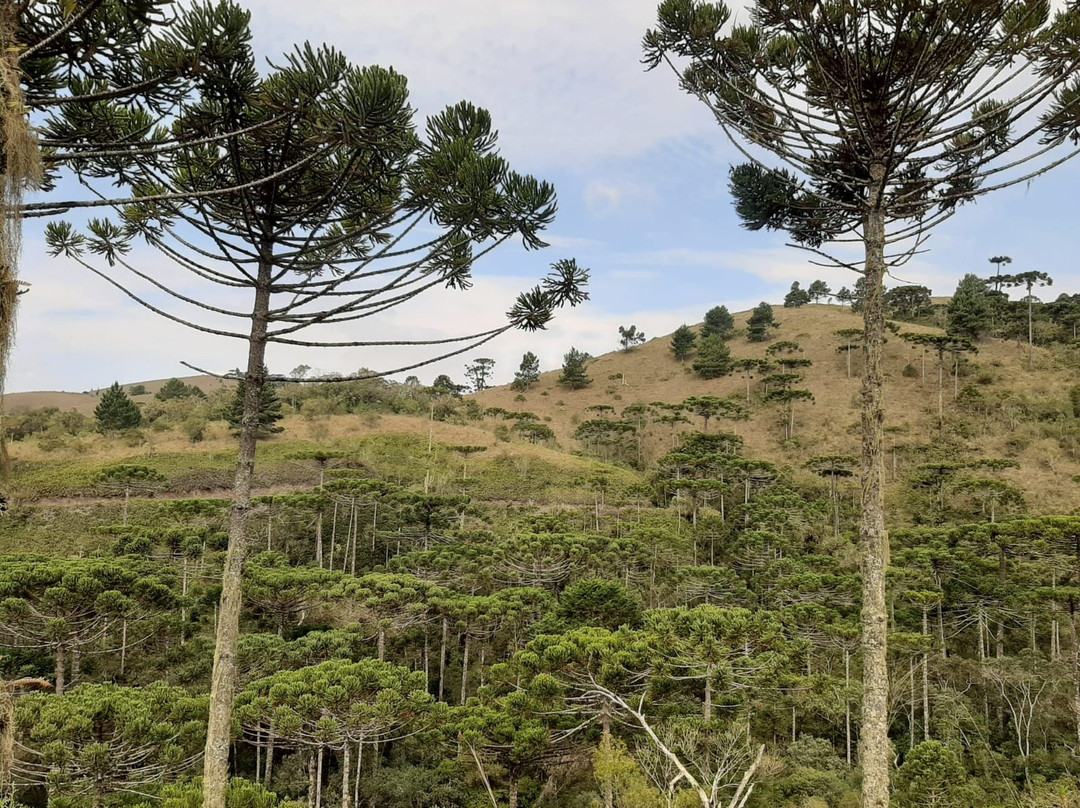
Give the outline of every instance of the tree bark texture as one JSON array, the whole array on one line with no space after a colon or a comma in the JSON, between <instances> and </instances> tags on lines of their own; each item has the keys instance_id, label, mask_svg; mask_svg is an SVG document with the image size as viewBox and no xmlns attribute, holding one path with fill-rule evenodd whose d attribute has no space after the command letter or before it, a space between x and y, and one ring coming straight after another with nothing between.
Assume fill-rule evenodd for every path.
<instances>
[{"instance_id":1,"label":"tree bark texture","mask_svg":"<svg viewBox=\"0 0 1080 808\"><path fill-rule=\"evenodd\" d=\"M237 650L242 599L242 580L247 532L251 509L251 494L259 426L259 399L265 380L264 372L271 271L269 261L264 261L260 267L252 318L242 417L229 527L228 548L222 578L222 590L216 628L215 651L210 696L210 708L204 759L203 785L204 791L203 808L224 808L229 775L229 750L232 712L237 680Z\"/></svg>"},{"instance_id":2,"label":"tree bark texture","mask_svg":"<svg viewBox=\"0 0 1080 808\"><path fill-rule=\"evenodd\" d=\"M859 530L862 568L861 639L863 663L863 695L859 739L859 760L862 771L862 808L889 808L890 770L892 756L888 733L889 723L885 579L889 560L889 541L885 525L884 500L884 380L882 365L885 320L883 294L885 231L882 203L885 169L882 163L872 163L868 191L868 208L864 220L865 262L864 336L863 343L864 366L861 408L862 443L860 476L861 494Z\"/></svg>"}]
</instances>

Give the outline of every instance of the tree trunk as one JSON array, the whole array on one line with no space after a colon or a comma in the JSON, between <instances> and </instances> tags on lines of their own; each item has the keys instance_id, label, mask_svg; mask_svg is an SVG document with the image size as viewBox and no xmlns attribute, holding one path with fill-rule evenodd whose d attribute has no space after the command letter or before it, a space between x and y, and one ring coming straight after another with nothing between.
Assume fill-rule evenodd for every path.
<instances>
[{"instance_id":1,"label":"tree trunk","mask_svg":"<svg viewBox=\"0 0 1080 808\"><path fill-rule=\"evenodd\" d=\"M323 535L322 531L323 519L323 514L321 509L317 517L316 528L316 556L315 561L319 568L323 568Z\"/></svg>"},{"instance_id":2,"label":"tree trunk","mask_svg":"<svg viewBox=\"0 0 1080 808\"><path fill-rule=\"evenodd\" d=\"M235 474L227 553L222 576L222 590L217 621L203 777L204 787L203 808L224 808L229 776L229 749L231 722L237 675L236 659L242 598L242 581L259 424L259 400L265 381L264 369L270 290L270 265L268 256L262 256L253 311L238 452L238 462Z\"/></svg>"},{"instance_id":3,"label":"tree trunk","mask_svg":"<svg viewBox=\"0 0 1080 808\"><path fill-rule=\"evenodd\" d=\"M924 741L930 741L930 716L929 687L928 666L929 654L925 649L922 655L922 698L923 720L923 737ZM924 641L928 640L929 634L928 611L925 607L923 610L923 633Z\"/></svg>"},{"instance_id":4,"label":"tree trunk","mask_svg":"<svg viewBox=\"0 0 1080 808\"><path fill-rule=\"evenodd\" d=\"M470 636L467 628L464 634L464 640L462 667L461 686L460 703L463 707L466 703L469 666L469 644Z\"/></svg>"},{"instance_id":5,"label":"tree trunk","mask_svg":"<svg viewBox=\"0 0 1080 808\"><path fill-rule=\"evenodd\" d=\"M862 789L862 808L888 808L890 797L890 769L892 752L888 736L889 717L887 651L887 616L885 592L886 571L889 563L889 544L884 515L884 378L882 366L885 321L883 299L885 232L881 199L884 188L884 165L871 164L868 210L864 222L866 294L863 302L864 330L863 350L864 360L861 415L862 430L860 534L862 578L861 616L863 669L863 697L859 743L859 759L863 774Z\"/></svg>"},{"instance_id":6,"label":"tree trunk","mask_svg":"<svg viewBox=\"0 0 1080 808\"><path fill-rule=\"evenodd\" d=\"M328 568L332 570L334 569L334 561L336 546L336 531L337 525L338 503L335 501L332 516L331 535L329 555Z\"/></svg>"},{"instance_id":7,"label":"tree trunk","mask_svg":"<svg viewBox=\"0 0 1080 808\"><path fill-rule=\"evenodd\" d=\"M65 687L65 666L66 664L65 651L63 644L56 647L55 656L55 662L54 683L55 693L59 696L63 695Z\"/></svg>"},{"instance_id":8,"label":"tree trunk","mask_svg":"<svg viewBox=\"0 0 1080 808\"><path fill-rule=\"evenodd\" d=\"M447 659L447 651L449 628L449 621L444 616L442 624L442 630L439 655L439 676L437 694L437 701L443 701L444 695L445 679Z\"/></svg>"},{"instance_id":9,"label":"tree trunk","mask_svg":"<svg viewBox=\"0 0 1080 808\"><path fill-rule=\"evenodd\" d=\"M341 771L342 785L341 808L351 808L351 792L350 788L351 760L351 747L347 740L343 745L343 751Z\"/></svg>"},{"instance_id":10,"label":"tree trunk","mask_svg":"<svg viewBox=\"0 0 1080 808\"><path fill-rule=\"evenodd\" d=\"M850 666L851 654L849 649L845 648L845 739L846 761L849 766L852 764L852 744L850 690Z\"/></svg>"},{"instance_id":11,"label":"tree trunk","mask_svg":"<svg viewBox=\"0 0 1080 808\"><path fill-rule=\"evenodd\" d=\"M69 684L71 686L78 686L81 675L81 648L78 644L72 648L71 657L71 674Z\"/></svg>"},{"instance_id":12,"label":"tree trunk","mask_svg":"<svg viewBox=\"0 0 1080 808\"><path fill-rule=\"evenodd\" d=\"M708 665L706 671L705 682L704 705L704 718L707 723L712 720L712 665Z\"/></svg>"},{"instance_id":13,"label":"tree trunk","mask_svg":"<svg viewBox=\"0 0 1080 808\"><path fill-rule=\"evenodd\" d=\"M273 723L271 720L268 731L265 771L264 781L267 787L270 788L272 779L274 758L275 740Z\"/></svg>"}]
</instances>

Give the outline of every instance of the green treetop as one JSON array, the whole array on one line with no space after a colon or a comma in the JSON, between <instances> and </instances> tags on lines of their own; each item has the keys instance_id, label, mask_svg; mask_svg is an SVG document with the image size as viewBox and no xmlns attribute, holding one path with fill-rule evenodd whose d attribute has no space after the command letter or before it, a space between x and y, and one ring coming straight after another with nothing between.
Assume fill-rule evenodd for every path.
<instances>
[{"instance_id":1,"label":"green treetop","mask_svg":"<svg viewBox=\"0 0 1080 808\"><path fill-rule=\"evenodd\" d=\"M679 326L672 334L670 342L670 349L675 358L681 361L685 361L692 353L695 347L697 340L697 335L688 325L684 324Z\"/></svg>"},{"instance_id":2,"label":"green treetop","mask_svg":"<svg viewBox=\"0 0 1080 808\"><path fill-rule=\"evenodd\" d=\"M747 337L752 342L763 342L767 340L770 330L779 328L779 324L775 322L773 309L771 305L766 302L761 302L754 308L747 322Z\"/></svg>"},{"instance_id":3,"label":"green treetop","mask_svg":"<svg viewBox=\"0 0 1080 808\"><path fill-rule=\"evenodd\" d=\"M95 410L95 416L99 429L104 432L119 431L137 428L141 423L142 419L141 410L128 396L117 382L115 382L103 392L100 401Z\"/></svg>"},{"instance_id":4,"label":"green treetop","mask_svg":"<svg viewBox=\"0 0 1080 808\"><path fill-rule=\"evenodd\" d=\"M582 389L590 384L592 380L586 373L586 363L589 358L587 354L572 347L564 356L564 361L561 374L558 379L559 384L571 390Z\"/></svg>"},{"instance_id":5,"label":"green treetop","mask_svg":"<svg viewBox=\"0 0 1080 808\"><path fill-rule=\"evenodd\" d=\"M525 353L522 358L519 368L515 373L515 378L511 385L515 390L526 391L530 389L532 385L536 383L540 376L540 365L538 357L530 351Z\"/></svg>"},{"instance_id":6,"label":"green treetop","mask_svg":"<svg viewBox=\"0 0 1080 808\"><path fill-rule=\"evenodd\" d=\"M712 308L705 313L700 333L701 337L715 335L726 341L734 333L735 324L733 317L725 306L721 305Z\"/></svg>"}]
</instances>

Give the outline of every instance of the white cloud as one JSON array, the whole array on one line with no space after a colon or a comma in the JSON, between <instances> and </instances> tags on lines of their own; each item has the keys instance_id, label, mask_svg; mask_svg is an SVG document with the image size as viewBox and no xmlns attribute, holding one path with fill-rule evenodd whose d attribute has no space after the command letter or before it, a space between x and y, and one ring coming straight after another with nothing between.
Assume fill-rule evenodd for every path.
<instances>
[{"instance_id":1,"label":"white cloud","mask_svg":"<svg viewBox=\"0 0 1080 808\"><path fill-rule=\"evenodd\" d=\"M408 77L415 104L423 114L431 114L441 106L465 98L491 110L510 160L543 169L553 165L587 165L598 159L636 155L672 137L715 129L706 108L679 91L675 77L662 69L647 74L641 64L641 38L656 19L656 0L550 0L541 4L528 0L403 0L396 2L323 0L251 0L257 48L271 56L304 39L333 44L357 63L390 65Z\"/></svg>"}]
</instances>

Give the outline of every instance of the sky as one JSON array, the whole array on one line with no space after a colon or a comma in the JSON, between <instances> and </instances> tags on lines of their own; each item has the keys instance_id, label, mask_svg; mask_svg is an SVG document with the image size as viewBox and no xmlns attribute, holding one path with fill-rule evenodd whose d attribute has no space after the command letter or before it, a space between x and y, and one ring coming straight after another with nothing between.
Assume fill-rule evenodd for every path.
<instances>
[{"instance_id":1,"label":"sky","mask_svg":"<svg viewBox=\"0 0 1080 808\"><path fill-rule=\"evenodd\" d=\"M640 63L642 34L655 22L656 0L377 0L249 0L256 53L270 60L304 41L334 45L355 63L390 66L407 77L418 120L464 98L490 111L500 135L500 150L514 169L553 182L558 194L559 214L545 236L549 248L526 253L518 242L505 244L477 264L473 289L433 293L387 312L366 330L331 333L331 338L441 338L497 325L519 292L533 285L557 259L574 258L591 272L588 303L559 313L545 332L510 332L475 351L413 372L427 383L439 372L463 382L465 364L479 356L495 359L494 383L510 382L526 350L538 355L542 371L557 369L570 346L597 356L618 348L618 327L634 324L650 338L671 334L681 323L696 323L716 304L743 311L763 300L779 305L794 280L804 286L820 277L835 289L855 284L852 272L815 266L806 252L787 247L783 236L740 228L727 188L727 169L742 159L701 103L682 93L668 70L645 71ZM188 330L144 310L84 268L46 255L39 224L30 222L24 236L21 278L32 286L22 297L7 391L87 389L193 373L181 361L220 374L245 363L244 343ZM935 230L924 251L886 284L926 284L938 295L949 295L964 273L992 274L991 255L1011 255L1010 271L1043 270L1055 279L1045 298L1080 290L1075 192L1080 175L1078 159L1032 182L981 198ZM392 349L306 349L272 345L268 359L271 372L286 373L302 363L324 373L395 367L413 358ZM134 255L149 269L170 271L158 255Z\"/></svg>"}]
</instances>

